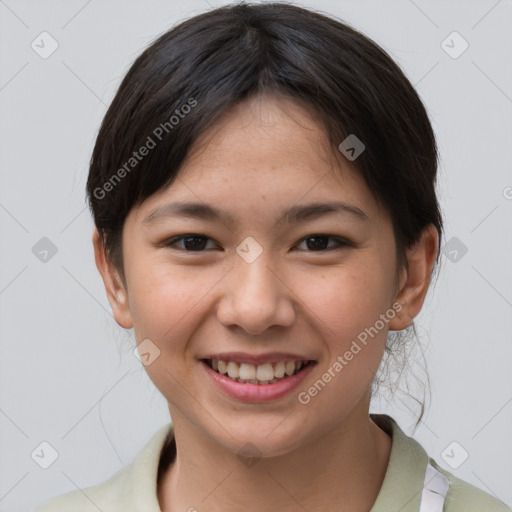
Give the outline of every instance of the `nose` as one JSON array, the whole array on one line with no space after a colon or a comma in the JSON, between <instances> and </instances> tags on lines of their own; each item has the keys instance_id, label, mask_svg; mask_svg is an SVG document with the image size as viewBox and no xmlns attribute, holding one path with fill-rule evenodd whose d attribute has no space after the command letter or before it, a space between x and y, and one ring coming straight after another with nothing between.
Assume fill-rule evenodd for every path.
<instances>
[{"instance_id":1,"label":"nose","mask_svg":"<svg viewBox=\"0 0 512 512\"><path fill-rule=\"evenodd\" d=\"M242 258L237 257L233 267L224 280L223 293L217 312L218 320L226 327L238 326L248 333L254 335L264 333L269 327L276 326L287 327L293 324L295 317L295 310L293 304L294 295L282 272L269 265L269 259L264 257L265 251L255 260L249 263Z\"/></svg>"}]
</instances>

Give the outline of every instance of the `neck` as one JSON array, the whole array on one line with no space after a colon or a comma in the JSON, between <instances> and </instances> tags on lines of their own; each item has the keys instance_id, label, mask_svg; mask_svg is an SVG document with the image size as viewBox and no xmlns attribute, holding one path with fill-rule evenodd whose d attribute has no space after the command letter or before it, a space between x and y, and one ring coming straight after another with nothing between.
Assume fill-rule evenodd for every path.
<instances>
[{"instance_id":1,"label":"neck","mask_svg":"<svg viewBox=\"0 0 512 512\"><path fill-rule=\"evenodd\" d=\"M311 442L283 455L274 457L264 457L252 463L242 464L237 454L225 449L190 423L175 410L172 415L177 448L176 458L163 473L158 485L158 498L162 512L173 512L181 510L205 510L209 512L217 512L274 510L287 511L307 510L370 511L376 499L385 476L391 448L391 438L370 419L367 408L362 414L356 412L334 428Z\"/></svg>"}]
</instances>

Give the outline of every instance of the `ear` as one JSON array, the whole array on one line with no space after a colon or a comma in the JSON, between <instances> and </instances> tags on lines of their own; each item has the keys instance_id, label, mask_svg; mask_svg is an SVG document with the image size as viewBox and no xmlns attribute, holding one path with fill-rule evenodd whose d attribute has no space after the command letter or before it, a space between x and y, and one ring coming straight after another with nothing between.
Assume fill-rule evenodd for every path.
<instances>
[{"instance_id":1,"label":"ear","mask_svg":"<svg viewBox=\"0 0 512 512\"><path fill-rule=\"evenodd\" d=\"M129 308L128 295L119 271L107 258L102 239L96 227L94 227L92 235L92 240L94 248L95 262L103 280L109 302L111 306L116 322L123 328L128 329L134 327Z\"/></svg>"},{"instance_id":2,"label":"ear","mask_svg":"<svg viewBox=\"0 0 512 512\"><path fill-rule=\"evenodd\" d=\"M395 301L398 301L403 307L389 323L389 330L402 330L409 326L412 320L421 311L430 282L431 274L438 249L439 239L437 230L434 225L430 224L423 230L420 240L412 247L407 250L408 269L403 269Z\"/></svg>"}]
</instances>

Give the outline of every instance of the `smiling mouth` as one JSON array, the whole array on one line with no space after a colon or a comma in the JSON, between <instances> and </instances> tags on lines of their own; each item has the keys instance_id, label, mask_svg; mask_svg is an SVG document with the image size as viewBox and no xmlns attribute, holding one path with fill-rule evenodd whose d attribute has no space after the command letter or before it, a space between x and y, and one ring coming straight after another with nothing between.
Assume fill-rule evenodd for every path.
<instances>
[{"instance_id":1,"label":"smiling mouth","mask_svg":"<svg viewBox=\"0 0 512 512\"><path fill-rule=\"evenodd\" d=\"M258 365L210 359L200 360L212 370L236 382L254 384L272 384L288 378L299 373L309 366L316 364L314 360L303 360L283 362L267 363Z\"/></svg>"}]
</instances>

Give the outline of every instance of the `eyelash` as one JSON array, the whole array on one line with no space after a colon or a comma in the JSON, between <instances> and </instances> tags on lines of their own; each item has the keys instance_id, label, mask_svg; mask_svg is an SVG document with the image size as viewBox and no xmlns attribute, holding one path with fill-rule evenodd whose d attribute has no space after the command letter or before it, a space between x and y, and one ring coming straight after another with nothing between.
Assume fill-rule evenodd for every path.
<instances>
[{"instance_id":1,"label":"eyelash","mask_svg":"<svg viewBox=\"0 0 512 512\"><path fill-rule=\"evenodd\" d=\"M307 251L305 252L319 253L323 253L334 250L338 250L347 247L354 246L349 241L341 237L317 233L306 236L299 241L299 244L306 240L313 238L325 238L334 240L338 247L333 247L316 251ZM186 252L195 253L205 252L205 250L188 250L176 247L175 244L181 240L191 238L198 238L210 240L214 240L208 236L197 234L187 234L171 238L162 243L163 246L173 249Z\"/></svg>"}]
</instances>

